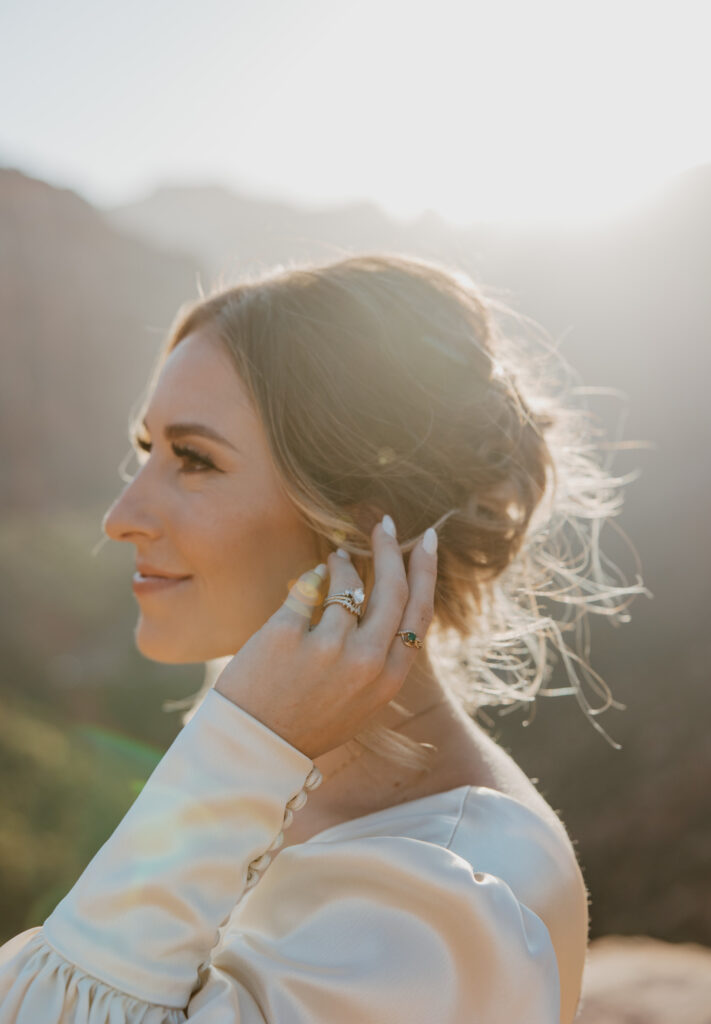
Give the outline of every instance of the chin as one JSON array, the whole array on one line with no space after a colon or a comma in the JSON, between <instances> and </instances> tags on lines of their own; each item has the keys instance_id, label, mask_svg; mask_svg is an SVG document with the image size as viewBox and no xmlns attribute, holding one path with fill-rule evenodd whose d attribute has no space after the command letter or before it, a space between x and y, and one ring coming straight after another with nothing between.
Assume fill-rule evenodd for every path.
<instances>
[{"instance_id":1,"label":"chin","mask_svg":"<svg viewBox=\"0 0 711 1024\"><path fill-rule=\"evenodd\" d=\"M180 632L171 628L153 629L142 617L137 623L134 633L134 638L137 650L147 659L164 664L196 664L210 662L227 662L237 651L245 641L241 641L237 638L226 647L209 641L204 638L199 638L192 641L189 637L183 637L176 641L175 632Z\"/></svg>"},{"instance_id":2,"label":"chin","mask_svg":"<svg viewBox=\"0 0 711 1024\"><path fill-rule=\"evenodd\" d=\"M204 662L213 656L209 653L205 654L202 645L191 645L184 640L176 642L174 638L164 635L159 635L160 631L156 631L146 628L139 622L134 633L134 637L137 650L147 659L164 664L187 664Z\"/></svg>"}]
</instances>

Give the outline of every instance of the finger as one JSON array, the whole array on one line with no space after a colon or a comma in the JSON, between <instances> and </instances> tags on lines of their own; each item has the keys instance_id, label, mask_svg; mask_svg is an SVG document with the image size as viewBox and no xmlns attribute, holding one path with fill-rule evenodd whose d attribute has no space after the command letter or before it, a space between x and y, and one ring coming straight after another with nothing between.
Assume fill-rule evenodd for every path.
<instances>
[{"instance_id":1,"label":"finger","mask_svg":"<svg viewBox=\"0 0 711 1024\"><path fill-rule=\"evenodd\" d=\"M424 534L412 550L409 558L408 575L409 597L400 622L396 628L395 632L406 630L414 633L423 641L434 614L434 599L437 576L437 552L429 553L423 546ZM418 648L406 646L402 637L394 635L385 663L383 672L395 678L404 678L418 653Z\"/></svg>"},{"instance_id":2,"label":"finger","mask_svg":"<svg viewBox=\"0 0 711 1024\"><path fill-rule=\"evenodd\" d=\"M382 651L384 657L390 647L394 633L398 629L409 594L409 586L402 553L397 538L389 535L381 522L375 525L371 534L373 550L374 582L366 611L360 623L359 632L367 646L373 650Z\"/></svg>"},{"instance_id":3,"label":"finger","mask_svg":"<svg viewBox=\"0 0 711 1024\"><path fill-rule=\"evenodd\" d=\"M324 579L328 572L325 562L313 569L308 570L295 580L289 589L287 597L273 618L296 627L302 627L305 632L310 624L314 609L321 605Z\"/></svg>"},{"instance_id":4,"label":"finger","mask_svg":"<svg viewBox=\"0 0 711 1024\"><path fill-rule=\"evenodd\" d=\"M327 597L342 593L347 590L364 589L362 581L347 552L341 555L334 551L329 555L327 561L330 577ZM348 633L358 626L358 617L343 605L335 601L323 609L320 620L313 632L328 633L343 640Z\"/></svg>"}]
</instances>

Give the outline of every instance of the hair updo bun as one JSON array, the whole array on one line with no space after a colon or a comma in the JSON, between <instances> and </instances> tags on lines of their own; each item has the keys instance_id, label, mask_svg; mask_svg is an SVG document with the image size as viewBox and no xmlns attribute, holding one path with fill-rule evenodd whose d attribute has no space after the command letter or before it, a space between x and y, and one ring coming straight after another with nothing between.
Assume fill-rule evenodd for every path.
<instances>
[{"instance_id":1,"label":"hair updo bun","mask_svg":"<svg viewBox=\"0 0 711 1024\"><path fill-rule=\"evenodd\" d=\"M426 637L427 653L442 680L470 713L481 706L534 701L535 694L573 693L595 728L601 731L573 665L577 660L587 681L611 703L607 685L563 642L562 631L577 628L585 611L623 620L632 594L648 591L640 583L625 587L602 571L598 537L604 520L618 513L622 499L614 492L626 479L612 476L598 461L587 412L559 372L571 369L543 338L531 347L502 327L504 317L536 327L462 273L429 260L402 255L376 253L350 256L329 263L283 266L218 290L180 309L159 358L156 375L169 352L189 333L209 324L223 343L255 404L288 495L320 539L322 561L337 544L349 550L369 596L374 582L369 533L385 511L394 517L405 559L428 525L438 529L438 573L433 620ZM418 767L427 761L419 743L378 726L356 738L383 756ZM545 638L562 654L572 687L557 691L542 688L552 669ZM566 527L582 542L589 564L572 557ZM562 615L542 614L539 601L559 602ZM577 605L575 622L566 621Z\"/></svg>"}]
</instances>

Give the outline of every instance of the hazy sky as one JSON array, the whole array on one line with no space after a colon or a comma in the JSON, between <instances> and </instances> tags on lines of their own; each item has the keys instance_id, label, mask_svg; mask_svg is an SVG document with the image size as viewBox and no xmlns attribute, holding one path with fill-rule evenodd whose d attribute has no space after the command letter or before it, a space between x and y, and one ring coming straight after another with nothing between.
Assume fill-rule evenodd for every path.
<instances>
[{"instance_id":1,"label":"hazy sky","mask_svg":"<svg viewBox=\"0 0 711 1024\"><path fill-rule=\"evenodd\" d=\"M706 26L711 5L687 0L518 0L435 0L199 0L0 0L0 163L75 190L99 206L140 198L159 183L217 183L252 193L317 205L353 199L371 199L396 216L409 217L431 207L455 222L595 217L642 198L674 172L711 160L711 64Z\"/></svg>"}]
</instances>

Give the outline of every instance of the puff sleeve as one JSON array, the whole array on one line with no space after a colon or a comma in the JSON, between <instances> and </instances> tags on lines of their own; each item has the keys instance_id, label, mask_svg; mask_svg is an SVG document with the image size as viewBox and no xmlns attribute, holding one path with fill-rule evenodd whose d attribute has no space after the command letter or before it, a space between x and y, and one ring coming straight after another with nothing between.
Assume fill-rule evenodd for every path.
<instances>
[{"instance_id":1,"label":"puff sleeve","mask_svg":"<svg viewBox=\"0 0 711 1024\"><path fill-rule=\"evenodd\" d=\"M338 842L308 842L287 848L246 901L237 920L229 924L209 964L203 968L203 989L194 996L189 1009L194 1024L337 1024L560 1024L560 989L556 957L548 931L542 919L521 901L505 881L491 874L475 871L462 857L443 846L403 836L365 836Z\"/></svg>"},{"instance_id":2,"label":"puff sleeve","mask_svg":"<svg viewBox=\"0 0 711 1024\"><path fill-rule=\"evenodd\" d=\"M292 811L320 779L310 759L213 689L168 750L121 824L42 926L20 934L0 949L0 1024L176 1024L185 1020L204 1024L559 1024L560 986L555 950L545 922L502 877L481 870L447 845L402 835L357 835L340 842L312 840L289 847L268 863Z\"/></svg>"}]
</instances>

